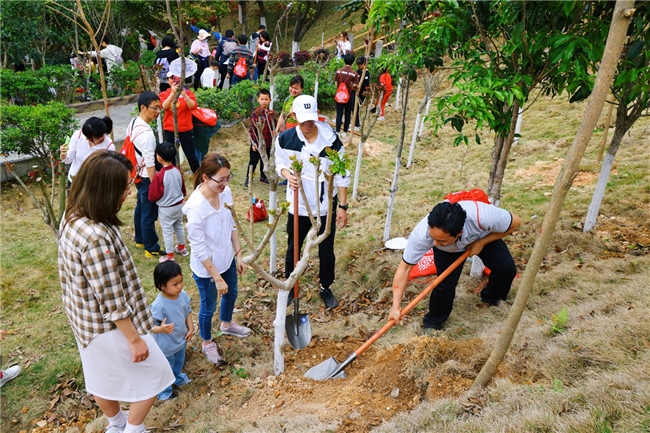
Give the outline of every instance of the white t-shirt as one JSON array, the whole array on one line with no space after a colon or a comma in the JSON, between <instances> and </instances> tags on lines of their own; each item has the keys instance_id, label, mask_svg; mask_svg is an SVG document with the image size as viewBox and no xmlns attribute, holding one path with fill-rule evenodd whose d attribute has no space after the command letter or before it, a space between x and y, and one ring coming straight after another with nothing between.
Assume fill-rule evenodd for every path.
<instances>
[{"instance_id":1,"label":"white t-shirt","mask_svg":"<svg viewBox=\"0 0 650 433\"><path fill-rule=\"evenodd\" d=\"M209 68L205 68L200 78L201 82L201 87L206 88L211 88L215 87L215 81L216 77L215 72L213 69L208 67Z\"/></svg>"},{"instance_id":2,"label":"white t-shirt","mask_svg":"<svg viewBox=\"0 0 650 433\"><path fill-rule=\"evenodd\" d=\"M91 145L87 138L82 134L81 130L77 130L72 136L70 140L66 157L63 162L67 164L71 164L68 175L68 178L71 182L73 178L77 174L82 164L88 156L97 150L103 149L108 150L115 151L115 147L111 139L106 134L102 143L95 145Z\"/></svg>"},{"instance_id":3,"label":"white t-shirt","mask_svg":"<svg viewBox=\"0 0 650 433\"><path fill-rule=\"evenodd\" d=\"M464 201L458 202L466 213L466 219L461 236L455 243L447 246L435 246L440 250L452 253L465 251L467 245L492 233L504 233L509 229L512 222L512 216L509 211L484 202ZM408 239L408 242L403 254L403 260L409 264L415 264L434 246L434 242L430 235L427 215L416 225Z\"/></svg>"},{"instance_id":4,"label":"white t-shirt","mask_svg":"<svg viewBox=\"0 0 650 433\"><path fill-rule=\"evenodd\" d=\"M337 58L341 58L344 54L348 54L351 53L352 49L351 43L348 39L347 41L340 41L337 43L338 47L337 52Z\"/></svg>"},{"instance_id":5,"label":"white t-shirt","mask_svg":"<svg viewBox=\"0 0 650 433\"><path fill-rule=\"evenodd\" d=\"M190 267L193 273L202 278L210 278L210 275L201 262L208 258L210 258L217 271L221 274L229 269L234 258L234 251L231 238L232 232L236 230L230 210L225 207L225 203L233 203L232 193L228 185L219 196L220 209L216 210L206 199L201 190L200 184L190 196L183 208L183 212L187 217L187 226L188 238L191 248Z\"/></svg>"},{"instance_id":6,"label":"white t-shirt","mask_svg":"<svg viewBox=\"0 0 650 433\"><path fill-rule=\"evenodd\" d=\"M146 169L148 167L155 167L155 157L156 141L154 133L150 126L144 120L138 117L134 121L130 121L129 126L127 129L127 134L133 140L135 147L142 153L141 157L136 150L136 160L138 166L143 166L139 174L141 178L150 178Z\"/></svg>"}]
</instances>

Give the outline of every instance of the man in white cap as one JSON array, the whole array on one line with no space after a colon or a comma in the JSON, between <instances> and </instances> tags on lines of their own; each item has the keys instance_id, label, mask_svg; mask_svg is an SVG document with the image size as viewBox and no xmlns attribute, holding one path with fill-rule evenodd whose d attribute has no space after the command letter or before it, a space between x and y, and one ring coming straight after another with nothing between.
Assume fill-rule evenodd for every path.
<instances>
[{"instance_id":1,"label":"man in white cap","mask_svg":"<svg viewBox=\"0 0 650 433\"><path fill-rule=\"evenodd\" d=\"M204 70L209 67L209 60L210 52L207 40L210 36L210 33L202 29L198 33L197 39L192 42L190 50L190 53L196 56L196 63L198 68L196 73L194 76L194 91L196 91L200 85L200 78Z\"/></svg>"},{"instance_id":2,"label":"man in white cap","mask_svg":"<svg viewBox=\"0 0 650 433\"><path fill-rule=\"evenodd\" d=\"M327 148L338 151L341 156L344 152L343 144L337 135L327 123L319 121L317 103L316 99L308 95L302 95L295 98L291 109L299 124L296 128L287 129L276 139L275 148L276 167L277 173L288 181L287 200L290 204L287 226L288 240L288 248L285 260L285 276L288 277L294 269L293 258L294 253L293 190L298 189L298 183L291 167L291 156L296 155L303 165L302 176L303 181L302 185L312 213L316 212L316 200L320 201L321 233L325 231L328 206L327 194L328 184L324 176L316 172L316 168L310 161L311 156L318 156L320 160L320 170L327 173L330 163L326 153ZM347 189L350 183L349 172L344 175L336 174L334 178L333 207L336 211L336 219L332 218L332 222L329 236L319 246L319 259L320 263L319 276L321 286L320 295L327 307L333 309L339 305L330 288L335 278L335 265L334 242L336 227L342 228L347 225ZM301 194L299 200L299 243L301 247L310 228L311 222ZM318 175L320 192L316 195L315 180ZM289 302L293 301L293 292L290 290Z\"/></svg>"}]
</instances>

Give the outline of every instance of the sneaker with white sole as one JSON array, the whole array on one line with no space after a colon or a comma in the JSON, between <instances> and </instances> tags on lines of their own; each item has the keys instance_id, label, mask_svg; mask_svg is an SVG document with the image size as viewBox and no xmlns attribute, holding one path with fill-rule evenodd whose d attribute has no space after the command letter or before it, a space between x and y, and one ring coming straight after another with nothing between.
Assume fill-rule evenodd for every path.
<instances>
[{"instance_id":1,"label":"sneaker with white sole","mask_svg":"<svg viewBox=\"0 0 650 433\"><path fill-rule=\"evenodd\" d=\"M175 253L179 253L181 256L186 257L190 255L190 252L186 249L188 248L184 247L181 249L177 246L173 249Z\"/></svg>"},{"instance_id":2,"label":"sneaker with white sole","mask_svg":"<svg viewBox=\"0 0 650 433\"><path fill-rule=\"evenodd\" d=\"M325 288L321 287L320 291L320 295L327 308L333 309L338 307L339 304L338 301L333 294L330 288Z\"/></svg>"},{"instance_id":3,"label":"sneaker with white sole","mask_svg":"<svg viewBox=\"0 0 650 433\"><path fill-rule=\"evenodd\" d=\"M377 120L381 121L385 121L385 117L383 116L379 116Z\"/></svg>"},{"instance_id":4,"label":"sneaker with white sole","mask_svg":"<svg viewBox=\"0 0 650 433\"><path fill-rule=\"evenodd\" d=\"M233 321L232 320L227 328L222 321L220 327L222 334L235 336L241 338L247 337L251 333L251 329L244 326L238 324Z\"/></svg>"},{"instance_id":5,"label":"sneaker with white sole","mask_svg":"<svg viewBox=\"0 0 650 433\"><path fill-rule=\"evenodd\" d=\"M5 370L2 370L2 378L0 378L0 387L1 387L6 383L11 380L12 380L18 376L22 370L22 368L18 365L14 365Z\"/></svg>"},{"instance_id":6,"label":"sneaker with white sole","mask_svg":"<svg viewBox=\"0 0 650 433\"><path fill-rule=\"evenodd\" d=\"M345 139L347 137L347 133L345 132L340 132L339 136L341 139Z\"/></svg>"},{"instance_id":7,"label":"sneaker with white sole","mask_svg":"<svg viewBox=\"0 0 650 433\"><path fill-rule=\"evenodd\" d=\"M123 433L125 428L125 427L120 428L120 427L113 426L109 426L104 432L105 433Z\"/></svg>"},{"instance_id":8,"label":"sneaker with white sole","mask_svg":"<svg viewBox=\"0 0 650 433\"><path fill-rule=\"evenodd\" d=\"M220 355L217 348L216 343L213 342L208 345L202 345L202 351L206 357L208 361L218 366L224 364L224 361Z\"/></svg>"},{"instance_id":9,"label":"sneaker with white sole","mask_svg":"<svg viewBox=\"0 0 650 433\"><path fill-rule=\"evenodd\" d=\"M170 255L166 255L159 258L159 263L162 263L168 261L174 261L174 258L169 256Z\"/></svg>"}]
</instances>

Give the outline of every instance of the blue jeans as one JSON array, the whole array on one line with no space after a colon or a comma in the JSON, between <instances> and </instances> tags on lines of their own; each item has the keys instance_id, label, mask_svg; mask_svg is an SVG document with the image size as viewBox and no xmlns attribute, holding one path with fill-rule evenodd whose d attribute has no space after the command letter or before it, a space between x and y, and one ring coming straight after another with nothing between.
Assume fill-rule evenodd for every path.
<instances>
[{"instance_id":1,"label":"blue jeans","mask_svg":"<svg viewBox=\"0 0 650 433\"><path fill-rule=\"evenodd\" d=\"M236 75L233 73L232 72L231 79L231 86L234 86L240 82L245 80L249 80L250 79L248 74L245 78L241 78Z\"/></svg>"},{"instance_id":2,"label":"blue jeans","mask_svg":"<svg viewBox=\"0 0 650 433\"><path fill-rule=\"evenodd\" d=\"M137 203L134 212L135 242L139 244L144 244L145 251L156 252L162 249L158 243L158 238L155 227L155 223L158 218L158 207L154 202L150 202L148 198L148 192L151 181L149 178L141 178L140 182L136 184L137 192Z\"/></svg>"},{"instance_id":3,"label":"blue jeans","mask_svg":"<svg viewBox=\"0 0 650 433\"><path fill-rule=\"evenodd\" d=\"M195 154L197 159L199 163L200 164L206 155L207 154L204 154L197 149L195 147Z\"/></svg>"},{"instance_id":4,"label":"blue jeans","mask_svg":"<svg viewBox=\"0 0 650 433\"><path fill-rule=\"evenodd\" d=\"M184 345L182 349L170 356L166 357L171 367L173 372L176 379L177 380L173 383L178 387L185 385L191 382L187 375L181 371L184 365L185 356L186 352L186 345ZM163 400L167 400L171 397L172 393L172 386L170 386L158 394L158 399Z\"/></svg>"},{"instance_id":5,"label":"blue jeans","mask_svg":"<svg viewBox=\"0 0 650 433\"><path fill-rule=\"evenodd\" d=\"M203 278L193 274L200 296L200 308L198 316L199 331L201 338L205 341L211 340L212 317L216 311L217 297L217 291L215 281L211 278ZM220 310L220 320L223 322L231 322L235 303L238 295L236 264L234 258L231 265L228 270L220 274L228 286L228 293L222 296Z\"/></svg>"}]
</instances>

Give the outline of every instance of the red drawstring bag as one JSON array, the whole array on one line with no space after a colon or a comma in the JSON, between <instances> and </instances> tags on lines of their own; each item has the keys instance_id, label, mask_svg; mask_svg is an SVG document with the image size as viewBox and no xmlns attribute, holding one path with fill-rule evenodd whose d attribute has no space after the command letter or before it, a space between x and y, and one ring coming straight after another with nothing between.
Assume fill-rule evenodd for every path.
<instances>
[{"instance_id":1,"label":"red drawstring bag","mask_svg":"<svg viewBox=\"0 0 650 433\"><path fill-rule=\"evenodd\" d=\"M255 197L255 202L252 207L253 211L253 221L258 222L266 220L268 217L268 212L264 200ZM250 207L245 218L250 221Z\"/></svg>"},{"instance_id":2,"label":"red drawstring bag","mask_svg":"<svg viewBox=\"0 0 650 433\"><path fill-rule=\"evenodd\" d=\"M208 126L215 126L217 122L218 117L215 111L211 109L207 108L202 108L198 107L192 110L192 115L202 123Z\"/></svg>"},{"instance_id":3,"label":"red drawstring bag","mask_svg":"<svg viewBox=\"0 0 650 433\"><path fill-rule=\"evenodd\" d=\"M436 267L434 261L433 251L431 248L411 270L408 278L409 280L420 277L424 276L435 275L437 272Z\"/></svg>"}]
</instances>

